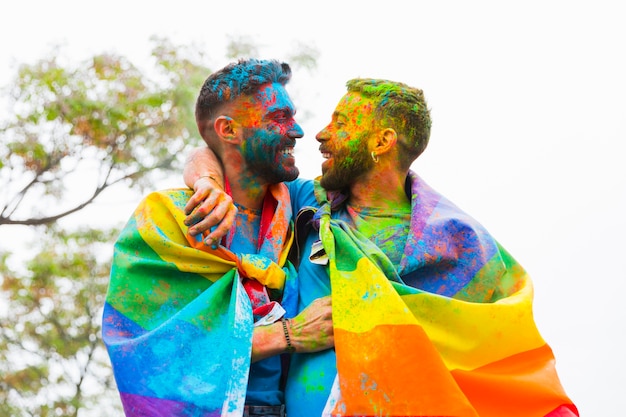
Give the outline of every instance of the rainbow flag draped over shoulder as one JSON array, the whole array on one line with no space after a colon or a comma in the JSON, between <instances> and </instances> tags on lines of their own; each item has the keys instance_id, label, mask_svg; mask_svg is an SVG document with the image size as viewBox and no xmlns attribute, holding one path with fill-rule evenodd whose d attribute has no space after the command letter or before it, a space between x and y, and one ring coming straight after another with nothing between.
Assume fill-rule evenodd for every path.
<instances>
[{"instance_id":1,"label":"rainbow flag draped over shoulder","mask_svg":"<svg viewBox=\"0 0 626 417\"><path fill-rule=\"evenodd\" d=\"M103 338L108 350L126 416L242 416L250 364L253 323L253 307L242 282L243 277L253 279L274 290L283 291L283 302L288 288L295 286L295 269L286 259L292 241L291 208L287 188L282 184L270 187L270 193L275 201L271 224L262 241L258 255L236 255L224 247L214 250L188 235L183 208L192 193L185 188L151 193L140 204L122 231L115 245L111 276L103 316Z\"/></svg>"},{"instance_id":2,"label":"rainbow flag draped over shoulder","mask_svg":"<svg viewBox=\"0 0 626 417\"><path fill-rule=\"evenodd\" d=\"M499 417L578 416L576 408L564 392L555 370L553 353L537 330L532 313L532 283L524 269L473 220L428 186L415 173L410 173L408 181L412 196L411 233L408 237L401 269L412 271L401 278L387 257L372 243L344 222L332 218L329 202L324 202L317 216L320 221L320 236L329 260L337 371L338 375L324 414L335 416L477 416ZM318 199L324 199L326 194L317 189Z\"/></svg>"}]
</instances>

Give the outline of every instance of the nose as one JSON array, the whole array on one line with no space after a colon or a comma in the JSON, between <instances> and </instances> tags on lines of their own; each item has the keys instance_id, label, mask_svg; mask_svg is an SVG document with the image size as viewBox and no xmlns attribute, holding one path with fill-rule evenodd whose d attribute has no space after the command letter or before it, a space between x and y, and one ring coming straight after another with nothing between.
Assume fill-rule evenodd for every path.
<instances>
[{"instance_id":1,"label":"nose","mask_svg":"<svg viewBox=\"0 0 626 417\"><path fill-rule=\"evenodd\" d=\"M298 123L294 123L292 127L288 132L288 136L295 139L302 138L304 135L303 129L301 127Z\"/></svg>"},{"instance_id":2,"label":"nose","mask_svg":"<svg viewBox=\"0 0 626 417\"><path fill-rule=\"evenodd\" d=\"M328 126L324 128L319 132L317 134L315 137L318 142L323 142L328 140L329 139L328 132Z\"/></svg>"}]
</instances>

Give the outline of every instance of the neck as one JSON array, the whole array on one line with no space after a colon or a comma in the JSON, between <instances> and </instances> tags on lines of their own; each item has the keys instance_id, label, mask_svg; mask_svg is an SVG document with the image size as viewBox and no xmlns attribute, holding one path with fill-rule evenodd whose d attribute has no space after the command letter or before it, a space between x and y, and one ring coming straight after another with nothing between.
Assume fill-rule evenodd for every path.
<instances>
[{"instance_id":1,"label":"neck","mask_svg":"<svg viewBox=\"0 0 626 417\"><path fill-rule=\"evenodd\" d=\"M405 192L405 185L406 177L408 173L395 170L374 170L357 181L350 187L350 194L348 204L359 206L385 209L402 207L404 205L410 205L410 201Z\"/></svg>"},{"instance_id":2,"label":"neck","mask_svg":"<svg viewBox=\"0 0 626 417\"><path fill-rule=\"evenodd\" d=\"M244 185L236 179L232 180L228 177L231 188L231 195L235 203L242 206L250 209L259 210L263 208L263 201L269 185L262 185L257 184L258 188L251 185ZM243 181L243 184L248 184L248 181Z\"/></svg>"},{"instance_id":3,"label":"neck","mask_svg":"<svg viewBox=\"0 0 626 417\"><path fill-rule=\"evenodd\" d=\"M269 188L269 184L259 182L257 177L242 169L243 164L238 162L236 158L224 159L232 161L235 163L224 163L224 174L229 183L232 197L234 202L249 209L262 209L264 197Z\"/></svg>"}]
</instances>

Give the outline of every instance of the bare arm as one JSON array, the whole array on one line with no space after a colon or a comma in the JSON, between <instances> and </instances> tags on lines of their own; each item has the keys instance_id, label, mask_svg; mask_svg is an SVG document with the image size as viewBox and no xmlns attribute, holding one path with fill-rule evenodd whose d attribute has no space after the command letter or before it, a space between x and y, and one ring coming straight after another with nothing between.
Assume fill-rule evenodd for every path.
<instances>
[{"instance_id":1,"label":"bare arm","mask_svg":"<svg viewBox=\"0 0 626 417\"><path fill-rule=\"evenodd\" d=\"M334 347L334 338L332 322L332 309L330 295L315 300L304 310L295 317L287 321L287 329L292 345L297 353L310 353L328 349ZM282 324L279 320L271 325L255 327L253 336L252 363L275 355L287 352L287 343Z\"/></svg>"},{"instance_id":2,"label":"bare arm","mask_svg":"<svg viewBox=\"0 0 626 417\"><path fill-rule=\"evenodd\" d=\"M189 227L189 233L193 236L211 230L205 238L205 243L216 247L217 243L230 229L234 221L237 211L230 196L224 192L224 177L222 165L213 152L207 147L193 149L186 161L183 173L183 177L186 185L195 191L185 207L186 218L185 223Z\"/></svg>"}]
</instances>

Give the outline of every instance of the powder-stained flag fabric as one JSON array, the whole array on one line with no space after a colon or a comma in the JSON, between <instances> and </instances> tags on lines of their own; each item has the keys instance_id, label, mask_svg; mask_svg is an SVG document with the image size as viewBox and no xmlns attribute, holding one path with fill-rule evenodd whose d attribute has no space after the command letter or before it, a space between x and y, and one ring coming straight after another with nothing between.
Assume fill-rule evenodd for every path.
<instances>
[{"instance_id":1,"label":"powder-stained flag fabric","mask_svg":"<svg viewBox=\"0 0 626 417\"><path fill-rule=\"evenodd\" d=\"M531 281L525 270L476 223L411 172L408 184L412 198L411 232L406 244L403 269L411 272L401 277L389 260L377 247L343 221L333 218L330 203L324 201L318 213L322 243L328 256L333 308L337 377L335 386L326 407L327 416L438 416L525 417L553 415L578 415L576 408L563 390L555 369L553 353L536 328L532 311L533 290ZM327 194L318 189L318 197L323 200Z\"/></svg>"},{"instance_id":2,"label":"powder-stained flag fabric","mask_svg":"<svg viewBox=\"0 0 626 417\"><path fill-rule=\"evenodd\" d=\"M295 269L286 259L292 241L291 208L287 189L281 184L270 188L275 207L271 224L263 238L258 254L238 256L221 246L215 251L187 233L183 209L191 194L189 190L178 189L151 193L141 202L121 233L115 245L110 284L105 303L103 321L103 337L109 353L126 416L242 416L250 364L253 321L253 306L242 282L254 279L269 288L283 293L283 303L295 284Z\"/></svg>"}]
</instances>

